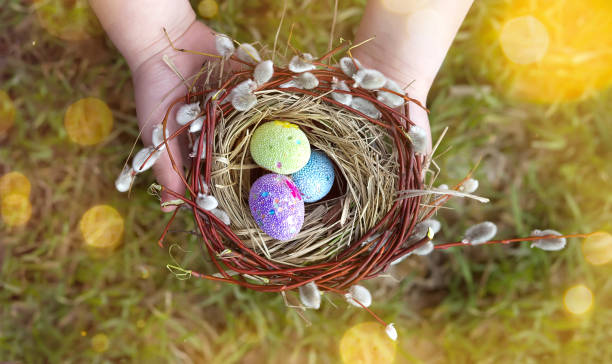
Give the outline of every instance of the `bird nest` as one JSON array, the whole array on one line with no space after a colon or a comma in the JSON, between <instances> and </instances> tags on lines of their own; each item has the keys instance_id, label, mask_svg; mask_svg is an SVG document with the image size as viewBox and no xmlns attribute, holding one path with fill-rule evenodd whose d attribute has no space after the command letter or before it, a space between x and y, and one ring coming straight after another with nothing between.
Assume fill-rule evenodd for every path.
<instances>
[{"instance_id":1,"label":"bird nest","mask_svg":"<svg viewBox=\"0 0 612 364\"><path fill-rule=\"evenodd\" d=\"M403 195L405 191L417 192L423 189L424 166L427 157L423 154L424 133L414 133L418 128L410 121L408 102L423 107L377 71L363 69L357 60L344 56L336 66L329 61L348 48L341 46L317 59L307 54L296 55L287 66L273 65L271 61L262 61L254 47L240 46L237 50L217 35L217 49L223 57L214 65L205 65L209 71L202 85L172 103L162 124L165 132L169 115L183 112L190 104L193 108L190 120L170 136L163 137L155 152L181 134L188 134L192 151L188 173L175 169L187 188L184 195L159 187L178 200L182 208L192 212L196 227L210 258L219 271L214 274L180 270L199 277L232 283L261 291L276 292L290 290L314 281L320 289L342 293L361 280L374 277L386 270L390 264L429 242L431 237L424 233L417 239L409 239L417 223L431 215L419 211L424 194ZM248 150L251 136L258 125L273 120L283 120L297 125L307 136L312 146L324 152L335 163L336 175L335 188L325 200L306 205L304 225L298 235L287 241L274 240L261 232L250 213L248 202L250 185L265 171L254 163ZM240 65L237 70L223 73L213 82L212 71L225 68L230 61ZM213 195L217 203L204 207L197 198ZM169 155L174 164L175 156Z\"/></svg>"}]
</instances>

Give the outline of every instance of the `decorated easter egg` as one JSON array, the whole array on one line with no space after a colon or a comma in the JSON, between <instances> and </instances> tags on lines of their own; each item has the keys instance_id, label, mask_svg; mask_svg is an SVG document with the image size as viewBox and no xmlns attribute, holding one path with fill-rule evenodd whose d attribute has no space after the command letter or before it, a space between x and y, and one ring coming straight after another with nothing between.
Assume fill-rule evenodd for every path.
<instances>
[{"instance_id":1,"label":"decorated easter egg","mask_svg":"<svg viewBox=\"0 0 612 364\"><path fill-rule=\"evenodd\" d=\"M305 134L297 125L284 121L271 121L263 124L256 128L250 140L250 152L253 159L259 166L276 173L283 174L290 174L296 172L306 165L310 157L310 144Z\"/></svg>"},{"instance_id":2,"label":"decorated easter egg","mask_svg":"<svg viewBox=\"0 0 612 364\"><path fill-rule=\"evenodd\" d=\"M255 181L251 187L249 198L249 205L251 213L257 224L264 232L273 238L280 240L288 240L296 236L301 229L304 219L304 202L298 189L290 178L286 176L278 174L266 174Z\"/></svg>"},{"instance_id":3,"label":"decorated easter egg","mask_svg":"<svg viewBox=\"0 0 612 364\"><path fill-rule=\"evenodd\" d=\"M297 172L291 175L293 181L300 191L304 202L315 202L321 199L327 195L331 189L333 185L335 175L333 163L321 150L313 150L307 164Z\"/></svg>"}]
</instances>

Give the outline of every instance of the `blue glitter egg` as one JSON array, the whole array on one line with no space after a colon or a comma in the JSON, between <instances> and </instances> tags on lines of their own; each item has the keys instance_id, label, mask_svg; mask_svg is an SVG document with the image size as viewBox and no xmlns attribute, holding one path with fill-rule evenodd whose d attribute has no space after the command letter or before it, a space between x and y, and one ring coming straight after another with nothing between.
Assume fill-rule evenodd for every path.
<instances>
[{"instance_id":1,"label":"blue glitter egg","mask_svg":"<svg viewBox=\"0 0 612 364\"><path fill-rule=\"evenodd\" d=\"M290 176L300 191L305 202L315 202L320 200L328 194L333 186L335 175L333 163L321 150L313 150L309 160L305 166L300 170Z\"/></svg>"}]
</instances>

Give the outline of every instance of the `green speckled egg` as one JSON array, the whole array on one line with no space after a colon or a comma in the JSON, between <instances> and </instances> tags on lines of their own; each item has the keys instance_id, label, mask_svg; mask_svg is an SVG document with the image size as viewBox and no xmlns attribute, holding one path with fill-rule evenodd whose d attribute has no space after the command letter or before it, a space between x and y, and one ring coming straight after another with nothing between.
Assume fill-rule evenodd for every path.
<instances>
[{"instance_id":1,"label":"green speckled egg","mask_svg":"<svg viewBox=\"0 0 612 364\"><path fill-rule=\"evenodd\" d=\"M283 121L272 121L260 125L254 132L250 141L250 150L253 160L261 167L279 174L291 174L303 168L309 160L311 152L310 144L304 132L300 130L297 125Z\"/></svg>"}]
</instances>

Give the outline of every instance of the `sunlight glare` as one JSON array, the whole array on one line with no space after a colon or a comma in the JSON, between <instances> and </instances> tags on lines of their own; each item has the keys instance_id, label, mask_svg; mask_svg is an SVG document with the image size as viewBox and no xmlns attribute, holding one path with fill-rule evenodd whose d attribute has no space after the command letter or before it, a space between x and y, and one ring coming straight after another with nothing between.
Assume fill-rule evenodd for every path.
<instances>
[{"instance_id":1,"label":"sunlight glare","mask_svg":"<svg viewBox=\"0 0 612 364\"><path fill-rule=\"evenodd\" d=\"M31 191L31 184L28 178L23 174L19 172L14 171L6 174L0 177L0 199L6 196L13 194L18 194L23 195L29 198Z\"/></svg>"},{"instance_id":2,"label":"sunlight glare","mask_svg":"<svg viewBox=\"0 0 612 364\"><path fill-rule=\"evenodd\" d=\"M544 25L533 16L528 15L512 19L506 22L502 29L500 36L500 42L505 55L509 59L513 62L520 64L527 64L539 61L543 58L548 48L549 42L549 35Z\"/></svg>"},{"instance_id":3,"label":"sunlight glare","mask_svg":"<svg viewBox=\"0 0 612 364\"><path fill-rule=\"evenodd\" d=\"M550 103L575 100L590 96L612 85L612 23L609 18L612 13L612 0L587 0L581 1L517 0L509 3L503 8L490 9L499 12L492 21L482 21L483 29L476 30L486 54L475 63L481 67L486 66L488 74L503 87L505 92L511 96L535 102Z\"/></svg>"},{"instance_id":4,"label":"sunlight glare","mask_svg":"<svg viewBox=\"0 0 612 364\"><path fill-rule=\"evenodd\" d=\"M121 244L124 228L124 220L117 210L110 206L106 205L98 205L89 209L82 217L79 224L79 228L87 247L91 249L106 253L111 251Z\"/></svg>"},{"instance_id":5,"label":"sunlight glare","mask_svg":"<svg viewBox=\"0 0 612 364\"><path fill-rule=\"evenodd\" d=\"M75 41L87 39L102 34L103 30L95 15L89 6L88 0L35 0L35 9L38 20L41 26L54 36L67 41Z\"/></svg>"},{"instance_id":6,"label":"sunlight glare","mask_svg":"<svg viewBox=\"0 0 612 364\"><path fill-rule=\"evenodd\" d=\"M70 105L67 110L64 119L64 123L66 131L71 140L76 143L85 146L97 144L104 140L111 132L113 125L113 116L111 111L105 102L96 98L84 98Z\"/></svg>"},{"instance_id":7,"label":"sunlight glare","mask_svg":"<svg viewBox=\"0 0 612 364\"><path fill-rule=\"evenodd\" d=\"M91 346L93 350L97 353L102 353L108 350L109 346L109 340L107 336L107 335L101 333L92 337L91 342Z\"/></svg>"},{"instance_id":8,"label":"sunlight glare","mask_svg":"<svg viewBox=\"0 0 612 364\"><path fill-rule=\"evenodd\" d=\"M584 239L582 246L583 255L588 262L594 265L602 265L612 261L612 235L605 232L599 232Z\"/></svg>"},{"instance_id":9,"label":"sunlight glare","mask_svg":"<svg viewBox=\"0 0 612 364\"><path fill-rule=\"evenodd\" d=\"M218 13L218 5L216 1L214 0L201 0L198 5L197 8L198 13L202 18L209 19L215 17Z\"/></svg>"},{"instance_id":10,"label":"sunlight glare","mask_svg":"<svg viewBox=\"0 0 612 364\"><path fill-rule=\"evenodd\" d=\"M580 315L585 313L592 307L593 301L593 295L590 289L584 285L580 284L572 287L567 290L564 296L564 304L566 309L571 313L576 315Z\"/></svg>"},{"instance_id":11,"label":"sunlight glare","mask_svg":"<svg viewBox=\"0 0 612 364\"><path fill-rule=\"evenodd\" d=\"M376 322L366 322L355 325L345 332L340 342L340 353L343 363L351 364L366 363L372 363L383 364L392 363L395 357L397 342L390 339L385 332L385 328Z\"/></svg>"},{"instance_id":12,"label":"sunlight glare","mask_svg":"<svg viewBox=\"0 0 612 364\"><path fill-rule=\"evenodd\" d=\"M28 197L21 194L11 194L2 198L0 212L2 217L2 221L9 227L17 227L25 225L30 220L32 213L32 206Z\"/></svg>"}]
</instances>

